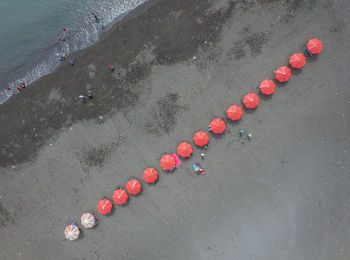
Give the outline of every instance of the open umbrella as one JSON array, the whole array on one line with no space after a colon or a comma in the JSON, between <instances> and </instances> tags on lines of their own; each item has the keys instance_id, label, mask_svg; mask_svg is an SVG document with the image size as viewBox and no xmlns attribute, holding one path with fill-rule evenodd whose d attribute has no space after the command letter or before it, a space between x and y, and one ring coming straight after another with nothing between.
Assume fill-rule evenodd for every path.
<instances>
[{"instance_id":1,"label":"open umbrella","mask_svg":"<svg viewBox=\"0 0 350 260\"><path fill-rule=\"evenodd\" d=\"M322 42L319 40L315 38L314 39L310 39L307 44L307 50L313 54L318 54L322 51L323 47Z\"/></svg>"},{"instance_id":2,"label":"open umbrella","mask_svg":"<svg viewBox=\"0 0 350 260\"><path fill-rule=\"evenodd\" d=\"M71 240L75 240L79 237L80 233L80 231L78 227L74 224L73 224L66 226L65 230L64 231L64 232L66 239Z\"/></svg>"},{"instance_id":3,"label":"open umbrella","mask_svg":"<svg viewBox=\"0 0 350 260\"><path fill-rule=\"evenodd\" d=\"M194 143L198 146L202 147L207 145L209 141L209 137L208 134L202 131L198 131L200 132L196 132L193 138Z\"/></svg>"},{"instance_id":4,"label":"open umbrella","mask_svg":"<svg viewBox=\"0 0 350 260\"><path fill-rule=\"evenodd\" d=\"M97 206L98 211L102 214L105 215L111 212L112 208L112 204L111 201L110 201L106 199L101 199L103 200L100 200Z\"/></svg>"},{"instance_id":5,"label":"open umbrella","mask_svg":"<svg viewBox=\"0 0 350 260\"><path fill-rule=\"evenodd\" d=\"M257 107L259 103L259 97L254 93L249 93L245 95L243 99L243 102L246 108L253 109Z\"/></svg>"},{"instance_id":6,"label":"open umbrella","mask_svg":"<svg viewBox=\"0 0 350 260\"><path fill-rule=\"evenodd\" d=\"M126 185L126 188L128 192L129 193L133 195L138 195L136 194L140 193L141 189L141 185L139 181L134 179L132 179L128 181Z\"/></svg>"},{"instance_id":7,"label":"open umbrella","mask_svg":"<svg viewBox=\"0 0 350 260\"><path fill-rule=\"evenodd\" d=\"M292 67L296 69L299 69L306 65L306 59L304 55L300 53L295 53L291 56L290 57L289 62Z\"/></svg>"},{"instance_id":8,"label":"open umbrella","mask_svg":"<svg viewBox=\"0 0 350 260\"><path fill-rule=\"evenodd\" d=\"M190 157L192 153L193 149L192 151L192 145L187 142L182 142L184 143L180 143L177 148L177 153L181 156L185 158L186 157Z\"/></svg>"},{"instance_id":9,"label":"open umbrella","mask_svg":"<svg viewBox=\"0 0 350 260\"><path fill-rule=\"evenodd\" d=\"M228 118L232 120L233 121L239 120L243 114L242 108L237 105L234 105L230 106L227 110L227 114Z\"/></svg>"},{"instance_id":10,"label":"open umbrella","mask_svg":"<svg viewBox=\"0 0 350 260\"><path fill-rule=\"evenodd\" d=\"M275 91L275 85L273 81L268 79L263 80L260 84L260 90L263 94L268 95L270 95L274 93Z\"/></svg>"},{"instance_id":11,"label":"open umbrella","mask_svg":"<svg viewBox=\"0 0 350 260\"><path fill-rule=\"evenodd\" d=\"M175 160L173 156L169 155L164 155L160 160L160 164L162 169L165 170L172 170L174 168L175 164Z\"/></svg>"},{"instance_id":12,"label":"open umbrella","mask_svg":"<svg viewBox=\"0 0 350 260\"><path fill-rule=\"evenodd\" d=\"M288 81L291 76L291 70L286 66L281 66L283 67L279 67L275 72L275 76L278 81L282 83L283 82L284 82Z\"/></svg>"},{"instance_id":13,"label":"open umbrella","mask_svg":"<svg viewBox=\"0 0 350 260\"><path fill-rule=\"evenodd\" d=\"M91 228L95 225L96 221L94 216L90 213L84 213L81 217L81 224L86 228Z\"/></svg>"},{"instance_id":14,"label":"open umbrella","mask_svg":"<svg viewBox=\"0 0 350 260\"><path fill-rule=\"evenodd\" d=\"M121 205L125 204L126 203L128 199L128 195L126 191L122 189L117 189L119 190L115 190L112 196L113 199L116 204Z\"/></svg>"},{"instance_id":15,"label":"open umbrella","mask_svg":"<svg viewBox=\"0 0 350 260\"><path fill-rule=\"evenodd\" d=\"M224 122L223 120L219 118L216 118L211 121L210 126L211 131L215 133L216 134L220 134L224 132L226 128L225 120Z\"/></svg>"},{"instance_id":16,"label":"open umbrella","mask_svg":"<svg viewBox=\"0 0 350 260\"><path fill-rule=\"evenodd\" d=\"M148 183L153 183L158 180L158 172L153 168L148 168L144 170L143 175L143 179Z\"/></svg>"}]
</instances>

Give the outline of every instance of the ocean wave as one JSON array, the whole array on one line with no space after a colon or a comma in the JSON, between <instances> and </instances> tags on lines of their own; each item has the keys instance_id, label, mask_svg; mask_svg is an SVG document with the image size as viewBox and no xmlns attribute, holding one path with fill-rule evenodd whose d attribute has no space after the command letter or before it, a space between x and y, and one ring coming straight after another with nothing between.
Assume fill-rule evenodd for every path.
<instances>
[{"instance_id":1,"label":"ocean wave","mask_svg":"<svg viewBox=\"0 0 350 260\"><path fill-rule=\"evenodd\" d=\"M134 9L141 4L148 0L114 0L96 1L90 0L85 2L84 6L80 7L77 11L77 19L67 27L67 32L57 36L58 39L64 35L65 41L53 42L43 50L36 54L28 61L12 69L7 75L7 84L0 89L0 104L3 103L13 95L18 93L17 88L22 81L27 85L50 73L58 67L61 62L56 55L59 54L68 55L72 53L83 49L91 45L96 42L103 31L98 23L97 25L92 13L96 13L103 23L106 31L128 12ZM6 89L7 86L10 90Z\"/></svg>"}]
</instances>

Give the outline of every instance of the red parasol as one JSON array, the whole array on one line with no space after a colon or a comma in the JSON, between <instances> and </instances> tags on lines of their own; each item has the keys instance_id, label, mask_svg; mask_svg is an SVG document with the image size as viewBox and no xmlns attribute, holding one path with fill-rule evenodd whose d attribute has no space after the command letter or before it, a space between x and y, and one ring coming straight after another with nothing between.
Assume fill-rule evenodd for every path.
<instances>
[{"instance_id":1,"label":"red parasol","mask_svg":"<svg viewBox=\"0 0 350 260\"><path fill-rule=\"evenodd\" d=\"M153 183L158 180L158 172L153 168L148 168L144 170L143 175L143 179L148 183Z\"/></svg>"},{"instance_id":2,"label":"red parasol","mask_svg":"<svg viewBox=\"0 0 350 260\"><path fill-rule=\"evenodd\" d=\"M295 53L291 56L290 57L289 62L292 67L298 69L302 68L306 63L306 59L304 55L300 53Z\"/></svg>"},{"instance_id":3,"label":"red parasol","mask_svg":"<svg viewBox=\"0 0 350 260\"><path fill-rule=\"evenodd\" d=\"M177 148L177 153L181 156L185 158L186 157L190 157L192 153L193 149L192 151L192 145L187 142L182 142L184 143L180 143Z\"/></svg>"},{"instance_id":4,"label":"red parasol","mask_svg":"<svg viewBox=\"0 0 350 260\"><path fill-rule=\"evenodd\" d=\"M175 166L175 160L173 156L169 155L165 155L161 158L160 162L161 168L164 170L172 170Z\"/></svg>"},{"instance_id":5,"label":"red parasol","mask_svg":"<svg viewBox=\"0 0 350 260\"><path fill-rule=\"evenodd\" d=\"M227 114L228 118L234 121L239 120L243 114L242 108L237 105L234 105L230 106L227 110Z\"/></svg>"},{"instance_id":6,"label":"red parasol","mask_svg":"<svg viewBox=\"0 0 350 260\"><path fill-rule=\"evenodd\" d=\"M119 190L115 190L112 196L113 199L116 204L121 205L125 204L126 203L128 199L128 195L126 191L122 189L117 189Z\"/></svg>"},{"instance_id":7,"label":"red parasol","mask_svg":"<svg viewBox=\"0 0 350 260\"><path fill-rule=\"evenodd\" d=\"M268 79L263 80L260 84L260 90L263 94L268 95L270 95L274 93L275 91L275 85L273 81Z\"/></svg>"},{"instance_id":8,"label":"red parasol","mask_svg":"<svg viewBox=\"0 0 350 260\"><path fill-rule=\"evenodd\" d=\"M111 201L110 201L106 199L101 199L103 200L100 200L97 206L98 211L102 214L105 215L111 212L112 208L112 204Z\"/></svg>"},{"instance_id":9,"label":"red parasol","mask_svg":"<svg viewBox=\"0 0 350 260\"><path fill-rule=\"evenodd\" d=\"M211 131L215 133L216 134L220 134L224 132L226 128L225 120L224 122L222 119L216 118L215 120L214 118L210 124L210 127Z\"/></svg>"},{"instance_id":10,"label":"red parasol","mask_svg":"<svg viewBox=\"0 0 350 260\"><path fill-rule=\"evenodd\" d=\"M244 96L243 102L246 108L253 109L257 107L259 103L259 97L254 93L248 93L248 94Z\"/></svg>"},{"instance_id":11,"label":"red parasol","mask_svg":"<svg viewBox=\"0 0 350 260\"><path fill-rule=\"evenodd\" d=\"M283 82L284 82L288 81L291 76L291 70L286 66L281 66L283 67L279 67L275 72L275 76L278 81L282 83Z\"/></svg>"},{"instance_id":12,"label":"red parasol","mask_svg":"<svg viewBox=\"0 0 350 260\"><path fill-rule=\"evenodd\" d=\"M322 42L319 40L315 38L314 39L310 39L307 44L307 48L309 52L310 51L313 54L318 54L322 51L323 47Z\"/></svg>"},{"instance_id":13,"label":"red parasol","mask_svg":"<svg viewBox=\"0 0 350 260\"><path fill-rule=\"evenodd\" d=\"M141 190L141 186L140 182L134 179L132 179L128 181L126 185L126 188L128 192L129 193L133 195L137 195Z\"/></svg>"},{"instance_id":14,"label":"red parasol","mask_svg":"<svg viewBox=\"0 0 350 260\"><path fill-rule=\"evenodd\" d=\"M193 138L194 143L198 146L202 147L207 145L209 141L209 137L208 134L202 131L198 131L200 132L196 132Z\"/></svg>"}]
</instances>

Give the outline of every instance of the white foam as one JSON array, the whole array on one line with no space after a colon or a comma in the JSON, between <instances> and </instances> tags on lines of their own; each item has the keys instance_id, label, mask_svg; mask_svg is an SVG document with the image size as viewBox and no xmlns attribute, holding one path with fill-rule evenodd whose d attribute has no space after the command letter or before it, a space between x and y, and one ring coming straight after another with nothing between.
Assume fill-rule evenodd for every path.
<instances>
[{"instance_id":1,"label":"white foam","mask_svg":"<svg viewBox=\"0 0 350 260\"><path fill-rule=\"evenodd\" d=\"M1 90L0 95L0 104L5 102L12 94L11 92L17 93L17 87L22 82L28 85L51 72L59 66L60 62L55 55L57 53L63 53L67 55L71 53L85 48L93 44L99 39L99 35L103 32L99 26L94 22L92 13L96 13L103 22L105 27L108 28L122 15L134 9L141 4L148 0L108 0L100 2L88 0L84 7L78 10L78 12L82 18L85 17L85 19L79 22L70 29L70 31L75 32L67 36L67 41L58 43L52 43L53 47L43 59L31 66L31 68L25 72L16 79L8 83L8 86L14 91Z\"/></svg>"}]
</instances>

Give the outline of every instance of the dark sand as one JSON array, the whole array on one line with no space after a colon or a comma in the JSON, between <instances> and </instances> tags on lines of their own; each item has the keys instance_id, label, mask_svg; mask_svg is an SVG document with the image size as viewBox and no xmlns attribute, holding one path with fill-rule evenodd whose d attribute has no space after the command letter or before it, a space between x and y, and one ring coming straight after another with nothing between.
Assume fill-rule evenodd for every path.
<instances>
[{"instance_id":1,"label":"dark sand","mask_svg":"<svg viewBox=\"0 0 350 260\"><path fill-rule=\"evenodd\" d=\"M0 107L0 171L0 259L230 259L350 260L350 195L349 154L350 74L348 70L350 29L350 1L301 1L257 0L234 1L222 0L165 0L150 2L132 12L103 37L96 45L74 55L76 64L73 68L66 61L53 73L41 79ZM274 69L288 63L288 57L294 52L302 52L307 40L314 36L324 41L324 50L318 57L309 58L301 72L294 72L290 82L278 86L272 98L262 98L260 106L253 112L246 113L238 124L229 124L224 136L212 137L203 165L207 172L206 176L196 176L190 165L199 159L200 150L195 148L193 158L185 162L172 174L161 173L156 185L143 185L143 195L131 198L127 207L116 207L111 216L99 216L97 229L83 231L82 238L74 242L66 241L63 234L64 226L78 220L84 211L96 212L96 203L104 196L110 197L116 186L123 185L131 177L141 178L143 169L152 165L160 170L158 161L162 154L176 151L177 144L185 140L191 141L194 131L206 129L212 117L224 117L227 106L240 102L245 93L257 90L258 83L267 77L272 78ZM240 128L253 133L253 140L242 145L238 135ZM89 89L93 90L95 98L83 105L77 97ZM108 72L105 66L112 62L116 68L114 73Z\"/></svg>"}]
</instances>

